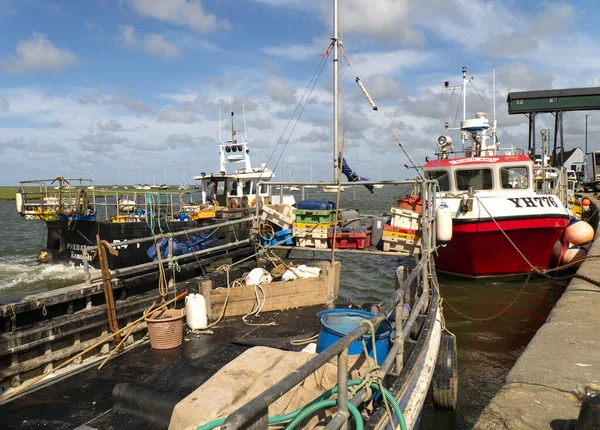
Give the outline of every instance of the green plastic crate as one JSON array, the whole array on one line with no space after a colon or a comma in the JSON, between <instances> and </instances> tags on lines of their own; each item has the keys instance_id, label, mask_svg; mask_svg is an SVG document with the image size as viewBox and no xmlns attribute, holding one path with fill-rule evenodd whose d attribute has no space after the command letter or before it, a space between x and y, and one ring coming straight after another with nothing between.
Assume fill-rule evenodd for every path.
<instances>
[{"instance_id":1,"label":"green plastic crate","mask_svg":"<svg viewBox=\"0 0 600 430\"><path fill-rule=\"evenodd\" d=\"M335 210L304 210L296 209L295 212L296 222L299 223L313 224L330 223L334 222L335 218Z\"/></svg>"}]
</instances>

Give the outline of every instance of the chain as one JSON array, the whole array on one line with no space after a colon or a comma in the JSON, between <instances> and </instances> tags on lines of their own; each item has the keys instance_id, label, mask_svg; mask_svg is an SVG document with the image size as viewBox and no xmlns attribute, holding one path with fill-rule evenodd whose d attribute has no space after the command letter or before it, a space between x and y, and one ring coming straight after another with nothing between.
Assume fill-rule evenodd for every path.
<instances>
[{"instance_id":1,"label":"chain","mask_svg":"<svg viewBox=\"0 0 600 430\"><path fill-rule=\"evenodd\" d=\"M528 284L530 279L534 272L530 272L527 277L526 280L517 293L506 307L499 312L491 316L482 318L478 318L467 315L462 312L458 310L440 294L442 302L445 301L449 308L457 314L462 317L468 320L475 322L484 322L493 320L504 314L506 312L511 308L523 292L525 288Z\"/></svg>"}]
</instances>

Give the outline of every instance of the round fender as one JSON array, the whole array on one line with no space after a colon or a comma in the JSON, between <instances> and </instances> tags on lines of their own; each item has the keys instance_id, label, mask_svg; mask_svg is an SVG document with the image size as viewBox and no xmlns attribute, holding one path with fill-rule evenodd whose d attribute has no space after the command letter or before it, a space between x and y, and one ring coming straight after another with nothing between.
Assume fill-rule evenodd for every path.
<instances>
[{"instance_id":1,"label":"round fender","mask_svg":"<svg viewBox=\"0 0 600 430\"><path fill-rule=\"evenodd\" d=\"M239 203L237 199L233 198L231 199L230 199L228 203L228 207L232 209L235 209L239 207Z\"/></svg>"},{"instance_id":2,"label":"round fender","mask_svg":"<svg viewBox=\"0 0 600 430\"><path fill-rule=\"evenodd\" d=\"M438 356L435 367L433 377L433 404L435 408L446 410L455 411L457 406L458 382L457 350L455 337L446 332L442 332L439 348Z\"/></svg>"}]
</instances>

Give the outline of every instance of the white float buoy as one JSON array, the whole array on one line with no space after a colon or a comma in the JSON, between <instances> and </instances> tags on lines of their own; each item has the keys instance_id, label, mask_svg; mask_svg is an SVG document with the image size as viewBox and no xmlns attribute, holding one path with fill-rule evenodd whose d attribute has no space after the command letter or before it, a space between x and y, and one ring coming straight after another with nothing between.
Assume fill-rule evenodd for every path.
<instances>
[{"instance_id":1,"label":"white float buoy","mask_svg":"<svg viewBox=\"0 0 600 430\"><path fill-rule=\"evenodd\" d=\"M444 202L436 209L436 234L437 240L441 243L446 243L452 239L452 214L449 207Z\"/></svg>"},{"instance_id":2,"label":"white float buoy","mask_svg":"<svg viewBox=\"0 0 600 430\"><path fill-rule=\"evenodd\" d=\"M586 222L574 220L566 227L565 232L565 239L569 242L574 245L582 245L587 243L593 240L594 235L594 231L591 225Z\"/></svg>"}]
</instances>

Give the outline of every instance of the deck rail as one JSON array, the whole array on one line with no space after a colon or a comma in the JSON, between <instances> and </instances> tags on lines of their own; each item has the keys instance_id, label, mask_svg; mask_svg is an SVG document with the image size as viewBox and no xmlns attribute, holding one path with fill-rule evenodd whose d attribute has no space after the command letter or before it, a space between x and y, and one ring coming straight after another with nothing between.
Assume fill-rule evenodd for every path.
<instances>
[{"instance_id":1,"label":"deck rail","mask_svg":"<svg viewBox=\"0 0 600 430\"><path fill-rule=\"evenodd\" d=\"M394 371L399 375L404 362L404 342L409 337L417 319L430 305L429 299L432 287L432 279L435 275L432 258L432 254L436 248L435 228L436 192L437 181L419 181L420 193L424 201L421 221L423 249L421 257L406 279L404 279L404 266L399 266L396 270L396 292L377 314L368 319L375 327L394 312L396 333L394 343L380 369L380 374L382 378ZM346 426L349 417L347 403L348 396L347 385L347 359L345 353L347 347L353 342L363 337L370 329L367 324L362 324L277 383L266 389L263 393L251 400L229 415L221 428L228 430L246 428L252 423L251 428L267 429L268 407L274 402L334 358L338 359L338 390L337 411L327 428L338 429ZM403 323L402 310L406 298L412 298L414 304L407 320ZM351 401L356 406L371 399L364 399L364 391L360 390ZM394 181L394 183L413 183L413 181ZM438 304L430 302L434 307Z\"/></svg>"},{"instance_id":2,"label":"deck rail","mask_svg":"<svg viewBox=\"0 0 600 430\"><path fill-rule=\"evenodd\" d=\"M128 221L135 220L142 222L153 216L155 217L161 213L174 219L176 214L189 214L199 209L205 198L202 190L198 189L169 191L158 189L145 190L141 189L134 189L130 190L97 188L91 179L79 178L60 178L28 181L21 181L19 193L21 201L20 213L26 217L45 220L50 220L54 217L63 216L69 218L93 217L94 220L118 220L126 217Z\"/></svg>"}]
</instances>

